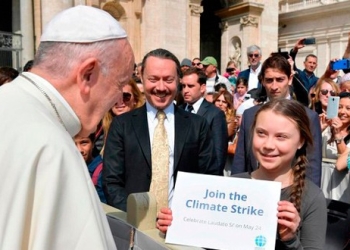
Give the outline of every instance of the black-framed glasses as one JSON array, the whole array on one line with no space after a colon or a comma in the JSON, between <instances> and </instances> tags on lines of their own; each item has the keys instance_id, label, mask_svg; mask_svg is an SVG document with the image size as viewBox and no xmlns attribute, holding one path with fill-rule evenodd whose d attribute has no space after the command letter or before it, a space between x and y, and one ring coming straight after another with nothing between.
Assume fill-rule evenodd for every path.
<instances>
[{"instance_id":1,"label":"black-framed glasses","mask_svg":"<svg viewBox=\"0 0 350 250\"><path fill-rule=\"evenodd\" d=\"M257 58L261 55L257 54L249 54L248 56L251 58L255 57L256 58Z\"/></svg>"},{"instance_id":2,"label":"black-framed glasses","mask_svg":"<svg viewBox=\"0 0 350 250\"><path fill-rule=\"evenodd\" d=\"M320 92L322 95L327 95L328 93L329 92L331 96L336 96L336 92L332 90L328 91L330 90L325 89L321 89Z\"/></svg>"},{"instance_id":3,"label":"black-framed glasses","mask_svg":"<svg viewBox=\"0 0 350 250\"><path fill-rule=\"evenodd\" d=\"M226 72L229 73L230 73L236 70L233 68L229 68L231 67L227 68L226 67Z\"/></svg>"},{"instance_id":4,"label":"black-framed glasses","mask_svg":"<svg viewBox=\"0 0 350 250\"><path fill-rule=\"evenodd\" d=\"M350 92L344 92L346 91L342 92L339 94L340 99L341 98L348 97L350 98Z\"/></svg>"},{"instance_id":5,"label":"black-framed glasses","mask_svg":"<svg viewBox=\"0 0 350 250\"><path fill-rule=\"evenodd\" d=\"M131 98L132 94L127 92L123 92L123 102L126 103L124 102L129 102Z\"/></svg>"},{"instance_id":6,"label":"black-framed glasses","mask_svg":"<svg viewBox=\"0 0 350 250\"><path fill-rule=\"evenodd\" d=\"M199 66L203 63L198 62L200 63L196 63L192 62L192 66Z\"/></svg>"}]
</instances>

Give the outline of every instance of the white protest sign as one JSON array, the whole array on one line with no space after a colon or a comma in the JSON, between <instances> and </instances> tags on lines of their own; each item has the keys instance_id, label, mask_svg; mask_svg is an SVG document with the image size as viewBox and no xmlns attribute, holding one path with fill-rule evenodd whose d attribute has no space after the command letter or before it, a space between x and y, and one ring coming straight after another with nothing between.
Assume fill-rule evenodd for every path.
<instances>
[{"instance_id":1,"label":"white protest sign","mask_svg":"<svg viewBox=\"0 0 350 250\"><path fill-rule=\"evenodd\" d=\"M280 199L281 183L277 182L254 180L241 178L226 177L178 172L171 208L173 212L173 221L167 232L166 239L166 243L178 244L218 249L248 249L261 250L275 249L275 245L277 225L277 204Z\"/></svg>"}]
</instances>

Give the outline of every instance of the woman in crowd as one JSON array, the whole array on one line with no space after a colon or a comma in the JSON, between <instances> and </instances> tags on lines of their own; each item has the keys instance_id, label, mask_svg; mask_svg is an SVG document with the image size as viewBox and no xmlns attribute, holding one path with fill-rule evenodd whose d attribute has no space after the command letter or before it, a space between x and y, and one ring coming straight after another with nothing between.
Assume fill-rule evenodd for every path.
<instances>
[{"instance_id":1,"label":"woman in crowd","mask_svg":"<svg viewBox=\"0 0 350 250\"><path fill-rule=\"evenodd\" d=\"M314 110L319 114L322 114L323 122L324 120L328 103L328 98L331 96L338 96L340 91L338 86L332 79L328 78L320 78L316 84L314 93L315 93L314 105L310 108ZM321 120L321 124L322 126L322 122Z\"/></svg>"},{"instance_id":2,"label":"woman in crowd","mask_svg":"<svg viewBox=\"0 0 350 250\"><path fill-rule=\"evenodd\" d=\"M235 120L235 113L233 107L233 98L229 91L225 90L222 90L214 94L213 98L213 102L215 106L222 110L225 114L227 125L229 138L228 139L228 148L226 162L224 170L224 175L226 176L230 176L231 167L233 160L232 146L232 142L234 137L234 135L237 129L237 123Z\"/></svg>"},{"instance_id":3,"label":"woman in crowd","mask_svg":"<svg viewBox=\"0 0 350 250\"><path fill-rule=\"evenodd\" d=\"M246 94L248 89L248 83L247 79L243 78L239 78L237 81L236 86L236 93L233 95L234 99L234 109L237 110L238 108L244 100Z\"/></svg>"},{"instance_id":4,"label":"woman in crowd","mask_svg":"<svg viewBox=\"0 0 350 250\"><path fill-rule=\"evenodd\" d=\"M313 143L310 127L310 123L304 107L298 102L293 100L278 99L265 103L257 112L252 125L252 148L255 156L259 163L259 168L250 173L242 173L235 177L248 178L257 180L276 181L281 182L282 186L281 195L281 199L277 206L278 228L275 249L302 249L306 248L315 249L323 249L325 241L327 222L327 212L326 201L320 189L312 182L305 178L305 174L307 167L306 148ZM157 228L162 232L166 232L172 221L172 213L170 208L162 208L156 223Z\"/></svg>"},{"instance_id":5,"label":"woman in crowd","mask_svg":"<svg viewBox=\"0 0 350 250\"><path fill-rule=\"evenodd\" d=\"M113 117L117 116L134 109L140 107L144 104L144 100L141 92L137 86L135 81L132 78L128 83L128 84L123 87L123 96L121 101L116 103L105 115L102 121L102 126L103 132L101 136L102 140L101 144L103 145L109 130ZM103 165L103 146L100 152L88 166L88 169L93 180L96 189L100 198L101 202L107 203L102 189L102 179L101 177Z\"/></svg>"},{"instance_id":6,"label":"woman in crowd","mask_svg":"<svg viewBox=\"0 0 350 250\"><path fill-rule=\"evenodd\" d=\"M350 73L346 73L348 74L344 74L341 78L339 86L340 87L340 91L343 92L350 92Z\"/></svg>"},{"instance_id":7,"label":"woman in crowd","mask_svg":"<svg viewBox=\"0 0 350 250\"><path fill-rule=\"evenodd\" d=\"M226 72L225 71L224 75L230 81L231 85L231 89L228 91L231 91L232 95L234 92L236 87L237 77L239 73L239 71L237 67L235 62L234 61L230 61L227 63Z\"/></svg>"},{"instance_id":8,"label":"woman in crowd","mask_svg":"<svg viewBox=\"0 0 350 250\"><path fill-rule=\"evenodd\" d=\"M350 190L348 189L349 183L349 175L348 170L344 170L346 166L338 167L339 171L335 170L336 166L336 161L340 154L347 153L350 146L350 132L349 128L350 124L350 93L346 92L341 92L339 96L340 98L338 113L338 117L328 120L326 119L324 126L325 128L322 134L322 175L321 186L326 198L343 201L343 202L350 203Z\"/></svg>"},{"instance_id":9,"label":"woman in crowd","mask_svg":"<svg viewBox=\"0 0 350 250\"><path fill-rule=\"evenodd\" d=\"M226 90L220 90L219 92L214 94L213 98L213 102L215 106L222 110L225 114L228 128L228 133L230 139L233 135L234 135L236 127L236 125L234 121L234 118L235 114L234 113L232 95Z\"/></svg>"}]
</instances>

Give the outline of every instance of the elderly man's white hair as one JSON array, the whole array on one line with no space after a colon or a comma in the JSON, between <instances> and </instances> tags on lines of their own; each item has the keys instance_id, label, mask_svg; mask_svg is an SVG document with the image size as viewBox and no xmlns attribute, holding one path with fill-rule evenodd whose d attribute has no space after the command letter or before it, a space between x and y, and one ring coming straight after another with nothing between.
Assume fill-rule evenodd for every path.
<instances>
[{"instance_id":1,"label":"elderly man's white hair","mask_svg":"<svg viewBox=\"0 0 350 250\"><path fill-rule=\"evenodd\" d=\"M252 45L248 47L247 50L247 55L251 54L252 53L257 50L259 51L259 55L263 54L261 52L261 48L259 46L255 45Z\"/></svg>"}]
</instances>

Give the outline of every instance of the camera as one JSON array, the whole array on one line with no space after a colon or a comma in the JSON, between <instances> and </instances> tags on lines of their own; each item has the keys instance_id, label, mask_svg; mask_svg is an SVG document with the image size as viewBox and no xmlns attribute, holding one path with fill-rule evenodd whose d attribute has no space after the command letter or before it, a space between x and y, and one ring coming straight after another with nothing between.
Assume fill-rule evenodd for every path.
<instances>
[{"instance_id":1,"label":"camera","mask_svg":"<svg viewBox=\"0 0 350 250\"><path fill-rule=\"evenodd\" d=\"M330 66L332 70L336 70L349 69L350 67L350 59L341 59L343 60L334 61L334 62L332 61L330 62Z\"/></svg>"}]
</instances>

